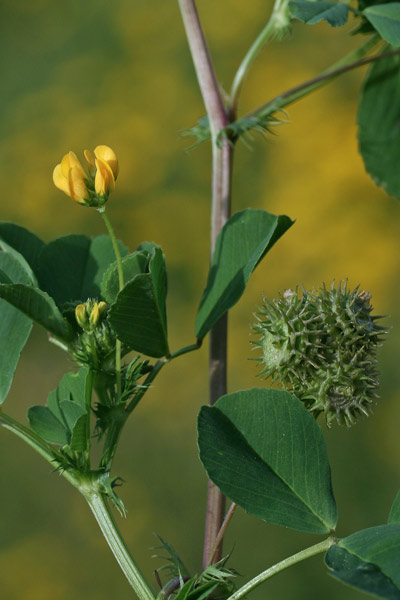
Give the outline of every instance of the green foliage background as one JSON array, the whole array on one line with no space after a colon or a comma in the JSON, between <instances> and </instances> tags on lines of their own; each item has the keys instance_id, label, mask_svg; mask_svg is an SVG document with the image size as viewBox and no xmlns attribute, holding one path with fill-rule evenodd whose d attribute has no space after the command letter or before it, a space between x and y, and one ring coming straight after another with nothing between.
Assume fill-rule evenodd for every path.
<instances>
[{"instance_id":1,"label":"green foliage background","mask_svg":"<svg viewBox=\"0 0 400 600\"><path fill-rule=\"evenodd\" d=\"M193 124L204 114L176 2L161 0L98 0L55 2L48 0L2 0L0 11L2 79L0 95L0 152L1 218L26 226L47 241L72 232L103 233L102 224L95 212L80 208L54 188L51 178L52 169L68 149L80 151L105 142L119 155L121 171L116 190L109 202L109 214L121 239L133 249L144 239L162 244L169 268L169 326L172 349L194 342L194 315L206 279L209 238L209 146L184 153L189 141L180 139L180 130ZM382 354L382 398L372 418L360 422L351 430L336 427L324 432L328 444L339 511L339 536L384 522L400 484L399 409L400 294L398 237L400 205L369 181L357 152L355 114L361 71L347 76L289 109L288 121L265 141L256 137L253 152L240 145L236 153L233 211L251 206L289 215L298 220L255 273L242 300L230 315L230 392L262 384L251 356L248 324L261 297L304 283L307 287L348 277L350 283L372 291L376 313L391 314L392 331ZM133 596L101 537L83 499L44 462L7 431L0 435L0 581L3 600L47 600L129 598ZM207 401L207 343L200 352L183 357L164 370L127 427L116 462L116 473L127 481L120 492L130 513L120 526L148 578L161 561L151 559L154 531L173 544L194 572L200 568L206 480L196 455L195 420L199 407ZM311 28L295 23L291 37L264 50L246 83L241 106L250 110L281 91L319 72L358 42L343 30L333 30L322 24ZM228 87L238 62L268 16L269 3L264 0L218 2L214 0L199 0L199 7L222 84ZM248 578L280 559L318 540L313 537L269 525L238 513L227 537L226 550L234 548L231 564ZM15 383L5 406L10 414L22 419L29 405L42 403L71 364L38 328L24 351ZM253 598L354 599L362 596L329 579L318 557L271 581L254 594Z\"/></svg>"}]
</instances>

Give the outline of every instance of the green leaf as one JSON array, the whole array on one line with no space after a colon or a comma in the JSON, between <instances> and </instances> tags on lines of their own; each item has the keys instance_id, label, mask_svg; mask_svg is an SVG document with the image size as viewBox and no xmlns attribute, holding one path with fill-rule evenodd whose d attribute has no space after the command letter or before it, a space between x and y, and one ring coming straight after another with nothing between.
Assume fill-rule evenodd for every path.
<instances>
[{"instance_id":1,"label":"green leaf","mask_svg":"<svg viewBox=\"0 0 400 600\"><path fill-rule=\"evenodd\" d=\"M176 576L189 577L189 572L185 565L176 551L174 547L157 534L155 534L161 543L161 545L154 548L154 550L161 551L167 553L162 555L158 553L154 555L153 554L154 558L159 558L167 563L163 565L157 570L160 571L164 569L168 570L171 577Z\"/></svg>"},{"instance_id":2,"label":"green leaf","mask_svg":"<svg viewBox=\"0 0 400 600\"><path fill-rule=\"evenodd\" d=\"M348 8L345 3L322 0L318 1L297 0L289 3L289 7L291 16L307 24L315 24L324 19L331 27L343 26L347 22L348 16Z\"/></svg>"},{"instance_id":3,"label":"green leaf","mask_svg":"<svg viewBox=\"0 0 400 600\"><path fill-rule=\"evenodd\" d=\"M180 589L174 600L187 600L190 592L195 584L196 578L191 578L193 579L188 580Z\"/></svg>"},{"instance_id":4,"label":"green leaf","mask_svg":"<svg viewBox=\"0 0 400 600\"><path fill-rule=\"evenodd\" d=\"M69 443L68 431L64 424L60 422L50 409L44 406L34 406L28 409L28 419L32 430L45 440L45 441L63 446Z\"/></svg>"},{"instance_id":5,"label":"green leaf","mask_svg":"<svg viewBox=\"0 0 400 600\"><path fill-rule=\"evenodd\" d=\"M394 46L400 46L400 3L396 2L370 6L363 11L364 15L384 40Z\"/></svg>"},{"instance_id":6,"label":"green leaf","mask_svg":"<svg viewBox=\"0 0 400 600\"><path fill-rule=\"evenodd\" d=\"M2 298L33 320L42 326L52 334L58 338L65 341L70 341L74 335L68 322L63 318L54 301L48 294L37 288L27 285L17 283L17 284L2 283L0 272L0 298Z\"/></svg>"},{"instance_id":7,"label":"green leaf","mask_svg":"<svg viewBox=\"0 0 400 600\"><path fill-rule=\"evenodd\" d=\"M122 259L122 266L124 278L124 282L127 283L133 279L137 275L145 272L148 262L149 256L147 252L135 252L130 254ZM110 303L110 304L114 302L119 291L119 284L117 263L115 261L103 275L101 286L101 294L106 302Z\"/></svg>"},{"instance_id":8,"label":"green leaf","mask_svg":"<svg viewBox=\"0 0 400 600\"><path fill-rule=\"evenodd\" d=\"M83 302L90 298L99 298L101 281L106 270L115 260L114 252L110 238L104 234L92 239L82 235L69 235L55 240L44 247L40 256L39 279L40 287L52 296L59 307L69 303ZM127 253L127 249L119 243L120 251L123 257Z\"/></svg>"},{"instance_id":9,"label":"green leaf","mask_svg":"<svg viewBox=\"0 0 400 600\"><path fill-rule=\"evenodd\" d=\"M293 223L287 216L276 216L262 210L247 209L237 213L227 222L218 236L211 264L206 287L203 294L196 319L196 336L201 340L221 316L239 300L244 291L250 275L265 255Z\"/></svg>"},{"instance_id":10,"label":"green leaf","mask_svg":"<svg viewBox=\"0 0 400 600\"><path fill-rule=\"evenodd\" d=\"M400 490L397 494L392 506L390 512L388 520L388 523L395 523L400 524Z\"/></svg>"},{"instance_id":11,"label":"green leaf","mask_svg":"<svg viewBox=\"0 0 400 600\"><path fill-rule=\"evenodd\" d=\"M70 447L72 451L79 452L84 452L87 448L87 441L88 424L89 416L87 413L81 415L77 420L72 429L71 436Z\"/></svg>"},{"instance_id":12,"label":"green leaf","mask_svg":"<svg viewBox=\"0 0 400 600\"><path fill-rule=\"evenodd\" d=\"M3 222L0 225L0 237L8 244L22 255L29 265L35 275L37 272L39 261L39 256L44 246L44 242L35 235L23 227L11 223Z\"/></svg>"},{"instance_id":13,"label":"green leaf","mask_svg":"<svg viewBox=\"0 0 400 600\"><path fill-rule=\"evenodd\" d=\"M400 524L390 524L370 528L353 534L339 541L337 546L332 546L325 555L325 562L330 570L330 574L344 583L373 595L390 600L400 600Z\"/></svg>"},{"instance_id":14,"label":"green leaf","mask_svg":"<svg viewBox=\"0 0 400 600\"><path fill-rule=\"evenodd\" d=\"M29 285L37 286L37 281L35 275L32 270L29 264L22 255L17 250L0 238L0 252L4 253L4 255L12 256L14 262L19 264L19 273L24 273L24 279L23 281L19 278L14 279L10 278L12 283L19 282L21 281Z\"/></svg>"},{"instance_id":15,"label":"green leaf","mask_svg":"<svg viewBox=\"0 0 400 600\"><path fill-rule=\"evenodd\" d=\"M59 407L62 414L64 423L66 426L68 431L72 432L73 429L77 421L83 413L84 409L73 401L67 400L68 401L63 401L59 403Z\"/></svg>"},{"instance_id":16,"label":"green leaf","mask_svg":"<svg viewBox=\"0 0 400 600\"><path fill-rule=\"evenodd\" d=\"M78 372L72 371L65 374L62 379L57 389L58 397L60 401L71 399L74 402L85 409L86 403L85 399L87 378L89 371L87 367L82 367Z\"/></svg>"},{"instance_id":17,"label":"green leaf","mask_svg":"<svg viewBox=\"0 0 400 600\"><path fill-rule=\"evenodd\" d=\"M400 154L400 56L393 56L378 61L373 65L368 74L363 90L358 112L359 138L359 147L366 169L376 184L382 187L391 195L400 197L400 170L398 166L398 158Z\"/></svg>"},{"instance_id":18,"label":"green leaf","mask_svg":"<svg viewBox=\"0 0 400 600\"><path fill-rule=\"evenodd\" d=\"M201 585L190 591L186 598L189 600L205 600L210 597L213 591L219 586L219 582L211 581Z\"/></svg>"},{"instance_id":19,"label":"green leaf","mask_svg":"<svg viewBox=\"0 0 400 600\"><path fill-rule=\"evenodd\" d=\"M111 307L108 314L108 318L119 339L131 349L153 357L161 357L169 354L167 331L166 306L165 307L167 287L165 263L161 248L155 247L149 263L149 273L137 275L134 279L127 283L119 293L115 302Z\"/></svg>"},{"instance_id":20,"label":"green leaf","mask_svg":"<svg viewBox=\"0 0 400 600\"><path fill-rule=\"evenodd\" d=\"M1 319L0 320L0 405L4 402L10 389L21 352L29 336L32 326L32 321L18 310L7 302L1 299L0 304ZM4 244L0 247L0 281L9 281L25 283L30 283L30 273L25 270L21 262L15 255L15 251L9 252L10 248Z\"/></svg>"},{"instance_id":21,"label":"green leaf","mask_svg":"<svg viewBox=\"0 0 400 600\"><path fill-rule=\"evenodd\" d=\"M400 600L399 591L389 579L374 565L361 560L357 557L343 549L337 546L332 546L325 557L325 563L331 571L328 573L343 583L355 588L376 596L390 600Z\"/></svg>"},{"instance_id":22,"label":"green leaf","mask_svg":"<svg viewBox=\"0 0 400 600\"><path fill-rule=\"evenodd\" d=\"M314 419L296 397L284 391L255 388L224 396L212 407L202 407L198 421L200 458L211 480L220 488L223 493L250 513L268 522L307 532L320 534L329 532L335 527L337 520L337 511L331 484L330 468L325 444L321 431Z\"/></svg>"},{"instance_id":23,"label":"green leaf","mask_svg":"<svg viewBox=\"0 0 400 600\"><path fill-rule=\"evenodd\" d=\"M64 375L58 387L49 394L46 406L32 406L28 412L28 417L31 428L47 442L64 446L71 444L71 450L81 451L87 448L87 419L90 415L86 412L85 397L88 368L82 368L77 372L71 372Z\"/></svg>"}]
</instances>

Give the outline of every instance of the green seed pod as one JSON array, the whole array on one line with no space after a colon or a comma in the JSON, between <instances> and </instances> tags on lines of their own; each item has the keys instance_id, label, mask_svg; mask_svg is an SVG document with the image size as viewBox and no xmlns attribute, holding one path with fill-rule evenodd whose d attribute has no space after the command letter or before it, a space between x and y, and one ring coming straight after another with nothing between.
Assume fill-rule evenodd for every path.
<instances>
[{"instance_id":1,"label":"green seed pod","mask_svg":"<svg viewBox=\"0 0 400 600\"><path fill-rule=\"evenodd\" d=\"M347 282L336 287L333 282L329 290L324 285L318 290L295 292L288 290L276 300L264 300L263 307L259 309L253 330L260 337L254 344L262 350L262 355L259 359L262 365L261 375L274 381L279 381L283 388L293 392L316 417L323 412L328 426L335 418L339 424L353 425L360 414L368 415L377 397L378 380L376 352L387 329L376 324L377 316L371 316L370 293L358 291L358 287L352 291L348 291Z\"/></svg>"}]
</instances>

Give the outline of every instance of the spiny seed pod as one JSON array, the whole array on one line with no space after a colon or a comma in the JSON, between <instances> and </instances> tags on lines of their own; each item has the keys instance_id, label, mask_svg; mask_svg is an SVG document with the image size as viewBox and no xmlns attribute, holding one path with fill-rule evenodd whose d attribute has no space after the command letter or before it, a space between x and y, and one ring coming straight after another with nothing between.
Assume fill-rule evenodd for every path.
<instances>
[{"instance_id":1,"label":"spiny seed pod","mask_svg":"<svg viewBox=\"0 0 400 600\"><path fill-rule=\"evenodd\" d=\"M260 337L254 344L262 350L262 356L258 359L262 365L261 375L281 383L282 387L294 393L316 417L323 412L328 426L335 418L339 424L352 425L361 414L368 415L374 402L377 398L378 378L376 352L387 329L376 324L377 316L371 316L370 294L357 288L349 292L346 282L340 282L337 288L333 282L328 290L324 285L318 290L307 291L303 289L302 294L288 290L276 300L264 300L263 307L259 309L253 330Z\"/></svg>"}]
</instances>

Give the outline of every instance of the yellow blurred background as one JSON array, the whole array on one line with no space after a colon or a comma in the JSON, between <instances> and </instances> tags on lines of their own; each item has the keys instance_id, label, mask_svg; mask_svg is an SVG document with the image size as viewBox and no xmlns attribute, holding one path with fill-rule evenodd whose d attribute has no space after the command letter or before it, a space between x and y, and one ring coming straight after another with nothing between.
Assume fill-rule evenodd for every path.
<instances>
[{"instance_id":1,"label":"yellow blurred background","mask_svg":"<svg viewBox=\"0 0 400 600\"><path fill-rule=\"evenodd\" d=\"M1 220L22 224L47 241L74 232L95 235L104 231L96 212L79 207L52 186L51 170L65 152L109 144L120 158L120 176L108 210L119 236L132 250L145 239L163 246L169 269L168 319L172 349L194 342L194 318L207 273L209 234L210 147L205 144L185 154L190 141L181 139L180 132L204 114L176 2L161 0L97 0L56 2L49 0L3 0L0 9L1 49L0 148ZM288 123L276 129L277 136L255 137L252 151L239 143L235 160L233 212L250 206L288 215L297 222L255 272L241 302L230 312L229 391L262 385L251 357L249 326L262 293L273 298L279 290L303 284L307 287L344 278L372 292L376 313L390 315L391 332L381 354L382 398L371 416L350 429L322 426L328 444L340 516L338 536L384 522L400 483L398 358L400 347L399 202L378 189L365 173L357 148L355 118L363 70L346 76L288 109ZM0 431L0 595L3 600L98 600L134 597L109 551L83 499L39 457L8 431ZM206 480L196 455L195 419L200 406L207 401L207 342L200 352L185 356L166 367L127 425L115 464L115 473L126 481L120 492L129 512L121 527L131 548L149 579L161 561L151 558L155 532L173 544L193 573L200 569ZM264 49L247 80L240 105L244 113L282 91L320 72L362 41L349 35L352 25L336 30L322 24L310 28L295 22L291 36ZM198 4L222 86L229 88L236 66L269 15L270 3L263 0L201 0ZM268 525L238 510L227 536L226 551L233 550L231 563L246 579L281 559L319 540L315 537ZM24 421L28 406L45 402L48 392L56 387L64 371L74 367L62 351L47 343L46 334L37 327L25 348L5 411ZM318 556L276 577L250 596L256 600L267 598L307 600L357 599L363 595L330 579Z\"/></svg>"}]
</instances>

